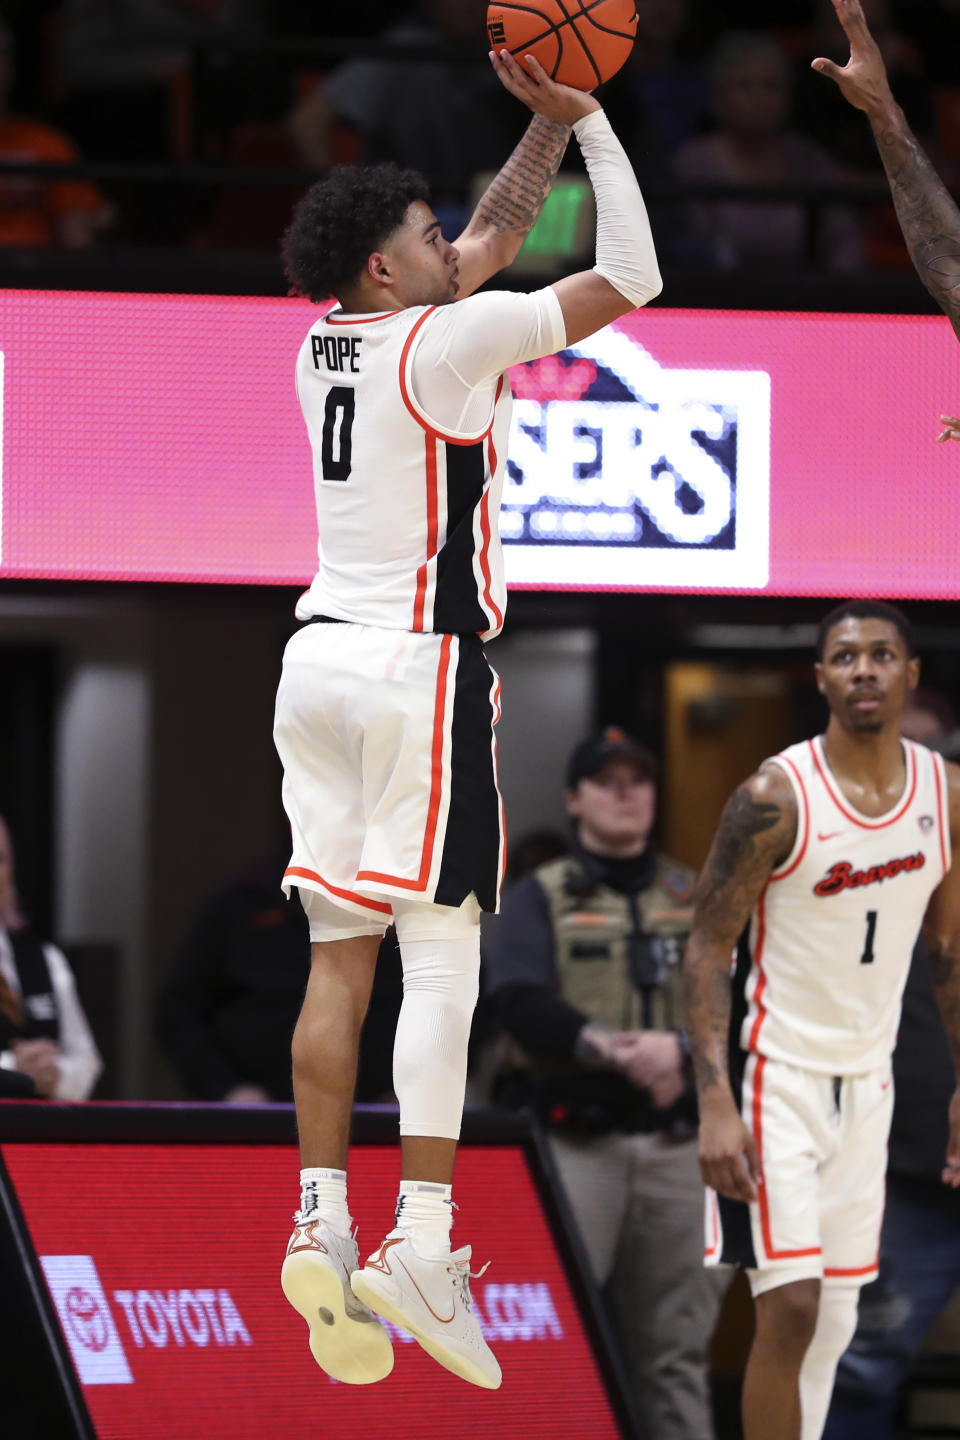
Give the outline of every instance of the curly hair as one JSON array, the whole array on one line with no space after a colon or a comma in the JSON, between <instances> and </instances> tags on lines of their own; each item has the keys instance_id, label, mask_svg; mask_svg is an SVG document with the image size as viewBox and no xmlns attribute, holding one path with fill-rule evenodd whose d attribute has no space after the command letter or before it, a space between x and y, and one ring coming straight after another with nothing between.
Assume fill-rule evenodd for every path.
<instances>
[{"instance_id":1,"label":"curly hair","mask_svg":"<svg viewBox=\"0 0 960 1440\"><path fill-rule=\"evenodd\" d=\"M367 167L348 165L334 167L324 178L312 185L294 209L292 220L282 239L282 254L287 277L294 290L314 302L337 297L357 281L369 257L401 225L410 203L429 200L428 184L418 172L386 163Z\"/></svg>"}]
</instances>

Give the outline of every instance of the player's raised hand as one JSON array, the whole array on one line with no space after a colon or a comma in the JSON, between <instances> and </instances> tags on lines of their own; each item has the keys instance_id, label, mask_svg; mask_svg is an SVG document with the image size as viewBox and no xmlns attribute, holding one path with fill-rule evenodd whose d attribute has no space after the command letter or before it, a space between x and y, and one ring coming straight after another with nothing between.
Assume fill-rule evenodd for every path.
<instances>
[{"instance_id":1,"label":"player's raised hand","mask_svg":"<svg viewBox=\"0 0 960 1440\"><path fill-rule=\"evenodd\" d=\"M940 419L942 424L946 427L938 437L938 442L942 443L948 440L960 441L960 419L944 415L940 415Z\"/></svg>"},{"instance_id":2,"label":"player's raised hand","mask_svg":"<svg viewBox=\"0 0 960 1440\"><path fill-rule=\"evenodd\" d=\"M859 0L832 0L837 16L850 44L850 58L846 66L840 67L828 59L821 57L812 61L812 69L833 79L849 103L866 112L877 110L892 101L885 65L879 48L868 28Z\"/></svg>"},{"instance_id":3,"label":"player's raised hand","mask_svg":"<svg viewBox=\"0 0 960 1440\"><path fill-rule=\"evenodd\" d=\"M945 1166L942 1172L942 1181L954 1189L960 1188L960 1085L951 1098L949 1110L949 1134Z\"/></svg>"},{"instance_id":4,"label":"player's raised hand","mask_svg":"<svg viewBox=\"0 0 960 1440\"><path fill-rule=\"evenodd\" d=\"M729 1092L722 1092L714 1100L702 1095L700 1101L699 1155L701 1172L705 1185L734 1200L751 1202L757 1199L757 1185L761 1177L759 1156L754 1136L743 1120Z\"/></svg>"},{"instance_id":5,"label":"player's raised hand","mask_svg":"<svg viewBox=\"0 0 960 1440\"><path fill-rule=\"evenodd\" d=\"M489 57L496 74L505 88L535 113L557 122L570 125L590 112L601 108L598 101L586 92L553 82L533 55L523 56L524 64L520 65L515 57L506 49L489 52Z\"/></svg>"}]
</instances>

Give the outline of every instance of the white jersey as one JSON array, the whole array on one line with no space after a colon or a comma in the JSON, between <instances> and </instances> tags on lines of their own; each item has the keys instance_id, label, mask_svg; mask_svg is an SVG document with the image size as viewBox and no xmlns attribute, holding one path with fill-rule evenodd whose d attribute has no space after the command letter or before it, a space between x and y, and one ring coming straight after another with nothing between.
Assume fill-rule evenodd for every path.
<instances>
[{"instance_id":1,"label":"white jersey","mask_svg":"<svg viewBox=\"0 0 960 1440\"><path fill-rule=\"evenodd\" d=\"M297 359L297 390L312 445L319 538L319 569L296 611L300 620L320 615L388 629L495 636L502 627L506 593L498 520L512 399L505 371L509 365L553 353L565 343L562 313L555 292L549 289L530 294L491 292L439 307L413 307L382 315L345 316L338 307L311 327Z\"/></svg>"},{"instance_id":2,"label":"white jersey","mask_svg":"<svg viewBox=\"0 0 960 1440\"><path fill-rule=\"evenodd\" d=\"M796 797L798 824L793 851L773 874L756 908L738 954L735 1009L742 1050L833 1076L861 1074L887 1063L895 1045L902 997L912 953L930 896L949 868L951 855L947 782L943 758L905 739L906 785L897 805L880 817L864 816L846 799L826 760L821 736L771 757L786 773Z\"/></svg>"}]
</instances>

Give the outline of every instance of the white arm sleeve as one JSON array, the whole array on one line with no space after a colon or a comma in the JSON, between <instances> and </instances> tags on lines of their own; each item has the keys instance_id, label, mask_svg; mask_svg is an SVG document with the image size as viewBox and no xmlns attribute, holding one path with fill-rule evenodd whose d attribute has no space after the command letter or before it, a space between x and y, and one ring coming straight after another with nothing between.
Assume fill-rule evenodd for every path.
<instances>
[{"instance_id":1,"label":"white arm sleeve","mask_svg":"<svg viewBox=\"0 0 960 1440\"><path fill-rule=\"evenodd\" d=\"M552 287L527 294L502 291L485 292L439 308L426 323L412 360L412 379L415 397L430 419L443 430L471 432L481 431L490 419L498 376L512 365L553 354L565 346L566 336L561 305Z\"/></svg>"},{"instance_id":2,"label":"white arm sleeve","mask_svg":"<svg viewBox=\"0 0 960 1440\"><path fill-rule=\"evenodd\" d=\"M597 218L595 271L636 307L642 306L660 293L662 286L649 220L633 169L604 112L599 109L576 121L573 126L595 195Z\"/></svg>"},{"instance_id":3,"label":"white arm sleeve","mask_svg":"<svg viewBox=\"0 0 960 1440\"><path fill-rule=\"evenodd\" d=\"M102 1069L102 1061L77 994L74 978L66 959L59 949L47 943L44 952L56 1001L60 1032L59 1078L55 1092L55 1099L70 1101L84 1100L89 1096Z\"/></svg>"}]
</instances>

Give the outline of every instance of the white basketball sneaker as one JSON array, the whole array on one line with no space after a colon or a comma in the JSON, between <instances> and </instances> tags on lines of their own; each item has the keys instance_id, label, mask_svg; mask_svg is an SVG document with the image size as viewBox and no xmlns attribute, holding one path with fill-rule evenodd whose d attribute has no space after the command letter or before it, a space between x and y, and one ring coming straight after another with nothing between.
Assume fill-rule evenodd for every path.
<instances>
[{"instance_id":1,"label":"white basketball sneaker","mask_svg":"<svg viewBox=\"0 0 960 1440\"><path fill-rule=\"evenodd\" d=\"M375 1313L410 1333L439 1364L471 1383L487 1389L498 1389L503 1381L500 1366L484 1339L473 1310L469 1286L471 1249L466 1246L448 1255L435 1258L420 1257L404 1231L395 1228L361 1269L352 1273L351 1282L354 1294Z\"/></svg>"},{"instance_id":2,"label":"white basketball sneaker","mask_svg":"<svg viewBox=\"0 0 960 1440\"><path fill-rule=\"evenodd\" d=\"M320 1367L333 1379L350 1384L372 1384L386 1377L393 1369L394 1357L390 1336L369 1309L354 1296L349 1277L358 1264L358 1248L354 1237L339 1236L327 1223L319 1219L304 1221L299 1213L294 1216L295 1229L288 1245L281 1273L281 1284L288 1302L308 1321L310 1350Z\"/></svg>"}]
</instances>

